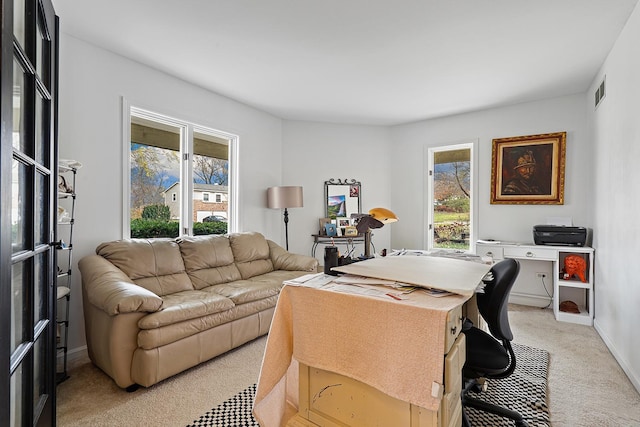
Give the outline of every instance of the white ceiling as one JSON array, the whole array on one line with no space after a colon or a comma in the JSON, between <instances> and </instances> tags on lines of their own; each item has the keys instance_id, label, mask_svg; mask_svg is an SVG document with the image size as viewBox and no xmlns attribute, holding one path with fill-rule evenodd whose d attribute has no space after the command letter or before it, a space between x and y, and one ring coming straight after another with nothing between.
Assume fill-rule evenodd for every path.
<instances>
[{"instance_id":1,"label":"white ceiling","mask_svg":"<svg viewBox=\"0 0 640 427\"><path fill-rule=\"evenodd\" d=\"M150 66L217 93L286 119L347 123L390 125L586 91L639 0L206 0L52 0L61 21L61 31Z\"/></svg>"}]
</instances>

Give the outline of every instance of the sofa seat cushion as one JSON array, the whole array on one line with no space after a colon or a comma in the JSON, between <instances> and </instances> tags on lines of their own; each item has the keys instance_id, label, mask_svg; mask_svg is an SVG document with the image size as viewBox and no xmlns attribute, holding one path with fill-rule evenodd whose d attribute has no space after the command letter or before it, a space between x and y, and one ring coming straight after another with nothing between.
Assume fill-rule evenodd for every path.
<instances>
[{"instance_id":1,"label":"sofa seat cushion","mask_svg":"<svg viewBox=\"0 0 640 427\"><path fill-rule=\"evenodd\" d=\"M191 282L186 272L180 250L176 242L171 239L126 239L122 240L104 243L97 247L96 253L109 261L121 270L136 284L160 296L193 289Z\"/></svg>"},{"instance_id":2,"label":"sofa seat cushion","mask_svg":"<svg viewBox=\"0 0 640 427\"><path fill-rule=\"evenodd\" d=\"M286 271L276 270L268 273L253 277L247 280L243 280L211 286L202 290L209 292L214 292L224 296L230 299L236 304L243 304L276 295L280 292L284 281L298 277L309 273L298 271Z\"/></svg>"},{"instance_id":3,"label":"sofa seat cushion","mask_svg":"<svg viewBox=\"0 0 640 427\"><path fill-rule=\"evenodd\" d=\"M264 299L245 304L237 305L225 311L206 315L204 316L151 329L141 330L138 334L138 346L146 350L153 349L179 340L226 323L275 307L278 297L276 295Z\"/></svg>"},{"instance_id":4,"label":"sofa seat cushion","mask_svg":"<svg viewBox=\"0 0 640 427\"><path fill-rule=\"evenodd\" d=\"M240 272L234 262L234 257L228 236L224 235L207 235L203 236L193 236L180 238L178 241L179 247L183 258L186 271L190 278L195 289L201 289L216 284L229 282L242 279Z\"/></svg>"},{"instance_id":5,"label":"sofa seat cushion","mask_svg":"<svg viewBox=\"0 0 640 427\"><path fill-rule=\"evenodd\" d=\"M234 258L235 263L243 279L248 279L252 277L270 272L274 270L273 263L270 257L270 250L269 245L266 239L262 234L255 232L246 232L242 233L234 233L229 235L229 239Z\"/></svg>"},{"instance_id":6,"label":"sofa seat cushion","mask_svg":"<svg viewBox=\"0 0 640 427\"><path fill-rule=\"evenodd\" d=\"M191 290L163 296L163 310L152 313L144 317L138 322L138 326L142 329L152 329L192 319L196 319L206 315L222 312L230 309L235 306L234 302L230 299L220 294L198 290Z\"/></svg>"}]
</instances>

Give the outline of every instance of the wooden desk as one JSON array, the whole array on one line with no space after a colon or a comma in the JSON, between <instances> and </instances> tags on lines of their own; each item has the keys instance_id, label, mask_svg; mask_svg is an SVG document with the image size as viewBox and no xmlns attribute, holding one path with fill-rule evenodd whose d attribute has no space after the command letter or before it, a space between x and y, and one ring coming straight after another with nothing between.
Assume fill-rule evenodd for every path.
<instances>
[{"instance_id":1,"label":"wooden desk","mask_svg":"<svg viewBox=\"0 0 640 427\"><path fill-rule=\"evenodd\" d=\"M460 390L462 383L460 375L464 359L464 337L460 338L462 306L471 296L454 295L438 298L432 297L423 292L414 292L401 301L303 287L285 286L281 291L268 338L254 405L254 414L262 427L270 427L304 425L349 426L367 425L367 414L372 411L412 420L406 425L421 426L458 426L461 415ZM365 397L351 406L343 401L339 409L332 405L329 396L340 395L336 389L324 394L325 398L318 398L323 387L330 386L337 377L344 386L339 391ZM451 353L454 348L456 354L449 363L450 369L446 370L445 356ZM478 269L477 284L491 266Z\"/></svg>"}]
</instances>

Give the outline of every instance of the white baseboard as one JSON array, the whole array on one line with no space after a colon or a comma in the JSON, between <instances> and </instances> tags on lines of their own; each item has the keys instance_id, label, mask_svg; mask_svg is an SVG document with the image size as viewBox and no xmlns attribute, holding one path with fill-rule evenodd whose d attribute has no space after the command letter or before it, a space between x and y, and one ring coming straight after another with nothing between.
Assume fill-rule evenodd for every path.
<instances>
[{"instance_id":1,"label":"white baseboard","mask_svg":"<svg viewBox=\"0 0 640 427\"><path fill-rule=\"evenodd\" d=\"M639 394L640 392L640 379L630 368L615 346L609 338L600 327L596 317L594 320L594 327L609 350L625 373Z\"/></svg>"},{"instance_id":2,"label":"white baseboard","mask_svg":"<svg viewBox=\"0 0 640 427\"><path fill-rule=\"evenodd\" d=\"M510 292L509 303L524 305L528 306L541 307L551 306L551 300L548 296L544 295L545 296L538 295L521 293L515 292Z\"/></svg>"},{"instance_id":3,"label":"white baseboard","mask_svg":"<svg viewBox=\"0 0 640 427\"><path fill-rule=\"evenodd\" d=\"M88 353L87 346L86 345L68 350L67 355L67 365L72 367L74 363L88 359ZM59 362L63 358L63 354L58 354Z\"/></svg>"}]
</instances>

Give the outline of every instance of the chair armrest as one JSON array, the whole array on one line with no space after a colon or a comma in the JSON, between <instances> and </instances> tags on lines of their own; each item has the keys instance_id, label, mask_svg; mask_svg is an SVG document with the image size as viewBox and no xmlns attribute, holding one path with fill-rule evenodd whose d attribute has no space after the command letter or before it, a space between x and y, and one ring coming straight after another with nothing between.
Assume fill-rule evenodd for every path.
<instances>
[{"instance_id":1,"label":"chair armrest","mask_svg":"<svg viewBox=\"0 0 640 427\"><path fill-rule=\"evenodd\" d=\"M314 257L298 254L291 253L286 250L271 240L267 240L269 246L271 259L275 270L300 271L316 271L318 266L318 262Z\"/></svg>"},{"instance_id":2,"label":"chair armrest","mask_svg":"<svg viewBox=\"0 0 640 427\"><path fill-rule=\"evenodd\" d=\"M90 255L80 260L79 267L82 278L82 284L90 303L110 315L137 312L156 312L162 308L163 300L156 294L135 284L124 272L99 255Z\"/></svg>"}]
</instances>

